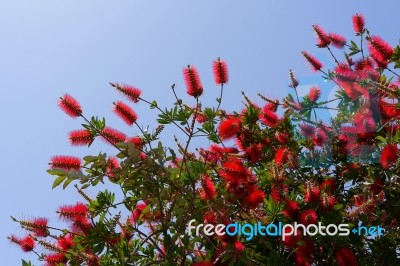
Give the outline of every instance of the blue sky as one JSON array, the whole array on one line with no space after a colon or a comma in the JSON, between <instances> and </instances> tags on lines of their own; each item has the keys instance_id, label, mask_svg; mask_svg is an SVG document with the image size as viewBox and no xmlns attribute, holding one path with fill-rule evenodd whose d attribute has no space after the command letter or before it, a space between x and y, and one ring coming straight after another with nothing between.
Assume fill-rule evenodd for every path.
<instances>
[{"instance_id":1,"label":"blue sky","mask_svg":"<svg viewBox=\"0 0 400 266\"><path fill-rule=\"evenodd\" d=\"M90 150L70 147L67 141L67 132L79 128L80 122L66 117L56 106L58 97L67 92L79 99L87 115L106 116L109 125L118 128L131 135L138 133L136 129L129 128L111 113L112 102L121 98L109 85L109 81L133 84L142 89L144 98L158 100L160 105L169 106L173 100L169 85L176 83L178 92L185 96L185 90L181 73L183 67L190 63L198 67L205 90L204 102L213 105L219 89L213 84L211 62L219 56L228 62L231 78L227 87L223 107L230 109L240 109L240 91L244 91L255 99L257 92L273 97L282 97L287 93L288 71L291 67L300 79L308 80L312 74L300 54L300 50L307 50L319 56L328 64L332 64L326 52L316 48L311 25L318 24L330 31L353 37L351 16L358 12L365 15L368 28L393 44L398 43L397 30L394 26L400 4L394 1L384 5L378 2L344 1L269 1L263 0L247 1L208 0L196 1L143 1L123 0L119 1L89 0L51 1L5 0L0 2L0 105L1 123L0 138L2 153L0 164L2 168L0 192L1 203L0 258L2 265L20 265L20 258L35 259L32 255L22 253L18 247L9 244L6 237L11 234L24 235L22 231L9 218L10 214L23 219L46 215L54 223L59 222L54 212L59 205L75 203L80 198L72 188L63 191L59 189L51 190L53 178L46 173L50 156L59 154L83 156L100 150L111 151L102 143L95 143ZM139 124L147 125L156 115L141 104L134 107L140 116ZM165 140L172 136L164 135Z\"/></svg>"}]
</instances>

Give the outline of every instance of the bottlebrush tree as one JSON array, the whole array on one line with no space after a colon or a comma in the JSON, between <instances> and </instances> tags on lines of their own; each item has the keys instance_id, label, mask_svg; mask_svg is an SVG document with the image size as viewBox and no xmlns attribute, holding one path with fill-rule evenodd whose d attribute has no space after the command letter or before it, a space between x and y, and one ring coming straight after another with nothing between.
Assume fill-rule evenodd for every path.
<instances>
[{"instance_id":1,"label":"bottlebrush tree","mask_svg":"<svg viewBox=\"0 0 400 266\"><path fill-rule=\"evenodd\" d=\"M322 88L312 87L307 95L300 98L297 91L299 82L291 70L289 76L292 93L282 100L275 100L259 94L260 99L255 102L243 93L244 108L233 113L221 109L224 87L228 82L228 70L226 61L218 59L213 62L214 79L222 92L215 106L207 106L201 102L203 89L198 71L194 66L184 67L183 73L187 94L191 96L195 104L184 103L173 85L171 90L177 100L172 107L163 108L155 101L146 100L139 89L129 85L110 83L113 87L127 99L115 102L113 111L127 124L136 128L138 135L130 136L107 125L105 119L94 117L88 118L78 101L67 93L59 99L59 106L69 117L82 119L84 127L70 132L69 139L72 146L89 146L99 138L115 148L115 153L90 155L83 158L62 155L51 158L49 173L55 177L53 188L62 185L64 190L71 182L82 196L82 201L61 207L55 212L69 225L64 228L56 228L49 225L47 218L19 219L12 217L27 232L25 236L9 236L10 241L19 245L24 252L35 252L46 265L258 265L400 265L399 245L400 209L399 149L400 133L400 81L395 69L400 67L400 46L393 47L381 38L368 32L362 15L357 14L352 18L357 41L349 41L336 33L328 33L319 25L313 25L319 48L327 50L336 64L333 69L325 69L322 63L306 50L302 54L313 70L338 87L336 98L328 101L321 99ZM242 224L318 224L349 224L351 228L359 226L380 226L385 229L384 235L375 237L353 234L347 236L315 234L305 236L301 233L285 237L255 235L249 240L244 236L189 234L186 226L193 219L199 224L229 224L235 222ZM154 130L149 132L138 125L140 117L133 109L136 102L142 102L159 113ZM163 145L160 139L173 136L162 132L167 125L173 127L185 137L174 138L176 146L171 148ZM92 199L85 192L86 188L96 186L101 182L114 187L120 194L103 189ZM320 110L333 108L338 113L328 121L321 122ZM204 147L194 147L193 139L205 138Z\"/></svg>"}]
</instances>

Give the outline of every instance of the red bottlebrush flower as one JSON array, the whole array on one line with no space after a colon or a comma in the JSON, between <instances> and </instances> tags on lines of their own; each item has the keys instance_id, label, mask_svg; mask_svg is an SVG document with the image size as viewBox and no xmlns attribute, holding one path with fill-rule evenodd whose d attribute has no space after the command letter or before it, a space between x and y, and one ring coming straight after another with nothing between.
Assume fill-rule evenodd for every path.
<instances>
[{"instance_id":1,"label":"red bottlebrush flower","mask_svg":"<svg viewBox=\"0 0 400 266\"><path fill-rule=\"evenodd\" d=\"M131 223L134 223L139 219L142 214L144 210L147 206L145 203L138 203L132 213L132 216L130 217ZM142 217L145 218L145 216Z\"/></svg>"},{"instance_id":2,"label":"red bottlebrush flower","mask_svg":"<svg viewBox=\"0 0 400 266\"><path fill-rule=\"evenodd\" d=\"M229 138L235 137L237 133L241 130L241 119L239 118L228 118L220 123L218 129L219 135L222 140L231 139Z\"/></svg>"},{"instance_id":3,"label":"red bottlebrush flower","mask_svg":"<svg viewBox=\"0 0 400 266\"><path fill-rule=\"evenodd\" d=\"M237 239L234 243L235 250L240 253L243 251L244 251L245 247L243 243L238 240Z\"/></svg>"},{"instance_id":4,"label":"red bottlebrush flower","mask_svg":"<svg viewBox=\"0 0 400 266\"><path fill-rule=\"evenodd\" d=\"M333 195L329 195L325 193L321 196L321 204L323 209L326 210L331 210L335 206L337 202L334 196Z\"/></svg>"},{"instance_id":5,"label":"red bottlebrush flower","mask_svg":"<svg viewBox=\"0 0 400 266\"><path fill-rule=\"evenodd\" d=\"M383 149L381 155L380 162L383 168L388 169L396 162L399 157L399 150L396 144L387 144Z\"/></svg>"},{"instance_id":6,"label":"red bottlebrush flower","mask_svg":"<svg viewBox=\"0 0 400 266\"><path fill-rule=\"evenodd\" d=\"M80 232L84 234L86 234L92 228L92 224L90 220L86 217L82 216L78 216L73 218L72 231L75 232Z\"/></svg>"},{"instance_id":7,"label":"red bottlebrush flower","mask_svg":"<svg viewBox=\"0 0 400 266\"><path fill-rule=\"evenodd\" d=\"M324 130L320 128L318 128L315 133L314 137L312 138L314 145L321 146L327 142L328 141L328 137Z\"/></svg>"},{"instance_id":8,"label":"red bottlebrush flower","mask_svg":"<svg viewBox=\"0 0 400 266\"><path fill-rule=\"evenodd\" d=\"M288 148L284 147L280 147L277 151L275 155L275 160L276 164L280 166L284 164L288 161L289 157L290 150Z\"/></svg>"},{"instance_id":9,"label":"red bottlebrush flower","mask_svg":"<svg viewBox=\"0 0 400 266\"><path fill-rule=\"evenodd\" d=\"M49 254L45 255L44 260L47 264L45 264L49 266L52 265L57 265L66 263L68 261L64 253L55 253L53 254Z\"/></svg>"},{"instance_id":10,"label":"red bottlebrush flower","mask_svg":"<svg viewBox=\"0 0 400 266\"><path fill-rule=\"evenodd\" d=\"M260 144L251 144L250 146L246 148L246 152L250 161L253 163L256 163L260 161L262 154L262 145Z\"/></svg>"},{"instance_id":11,"label":"red bottlebrush flower","mask_svg":"<svg viewBox=\"0 0 400 266\"><path fill-rule=\"evenodd\" d=\"M89 145L93 140L93 138L89 130L83 129L79 130L75 130L70 132L69 135L69 140L72 146L82 146Z\"/></svg>"},{"instance_id":12,"label":"red bottlebrush flower","mask_svg":"<svg viewBox=\"0 0 400 266\"><path fill-rule=\"evenodd\" d=\"M372 36L369 40L369 46L368 46L370 54L372 57L377 59L380 61L386 61L390 60L392 55L393 55L394 51L390 44L389 44L381 38L377 36Z\"/></svg>"},{"instance_id":13,"label":"red bottlebrush flower","mask_svg":"<svg viewBox=\"0 0 400 266\"><path fill-rule=\"evenodd\" d=\"M132 143L133 143L136 149L141 149L143 147L144 143L143 139L139 137L132 137L127 139L127 142Z\"/></svg>"},{"instance_id":14,"label":"red bottlebrush flower","mask_svg":"<svg viewBox=\"0 0 400 266\"><path fill-rule=\"evenodd\" d=\"M124 103L120 101L119 101L115 103L114 104L114 110L113 108L114 113L120 117L125 123L129 125L133 125L133 123L135 123L138 118L138 117L135 111L127 105Z\"/></svg>"},{"instance_id":15,"label":"red bottlebrush flower","mask_svg":"<svg viewBox=\"0 0 400 266\"><path fill-rule=\"evenodd\" d=\"M200 191L200 195L201 199L206 200L210 200L214 199L217 193L215 188L214 184L211 179L208 175L204 175L202 178L202 188Z\"/></svg>"},{"instance_id":16,"label":"red bottlebrush flower","mask_svg":"<svg viewBox=\"0 0 400 266\"><path fill-rule=\"evenodd\" d=\"M51 159L51 168L59 168L67 170L73 170L78 171L81 167L81 159L77 157L71 156L53 156Z\"/></svg>"},{"instance_id":17,"label":"red bottlebrush flower","mask_svg":"<svg viewBox=\"0 0 400 266\"><path fill-rule=\"evenodd\" d=\"M358 265L356 257L352 251L347 247L342 247L338 249L337 249L334 255L338 266L356 266Z\"/></svg>"},{"instance_id":18,"label":"red bottlebrush flower","mask_svg":"<svg viewBox=\"0 0 400 266\"><path fill-rule=\"evenodd\" d=\"M114 145L118 143L123 142L126 140L126 135L123 133L113 128L109 127L106 126L102 131L102 139L108 143Z\"/></svg>"},{"instance_id":19,"label":"red bottlebrush flower","mask_svg":"<svg viewBox=\"0 0 400 266\"><path fill-rule=\"evenodd\" d=\"M74 205L68 205L62 206L58 209L58 213L60 216L60 218L73 221L82 217L87 217L89 213L89 210L87 205L83 203L77 203Z\"/></svg>"},{"instance_id":20,"label":"red bottlebrush flower","mask_svg":"<svg viewBox=\"0 0 400 266\"><path fill-rule=\"evenodd\" d=\"M283 214L288 218L293 218L294 215L299 211L299 207L298 203L294 200L286 200L285 203L286 203L285 207L282 211L282 215Z\"/></svg>"},{"instance_id":21,"label":"red bottlebrush flower","mask_svg":"<svg viewBox=\"0 0 400 266\"><path fill-rule=\"evenodd\" d=\"M289 142L289 138L288 134L284 133L278 133L280 134L276 134L276 140L281 144L287 144L288 140Z\"/></svg>"},{"instance_id":22,"label":"red bottlebrush flower","mask_svg":"<svg viewBox=\"0 0 400 266\"><path fill-rule=\"evenodd\" d=\"M376 128L376 124L373 118L372 119L372 114L369 110L369 112L360 112L354 115L354 122L355 126L357 129L358 133L364 133L371 132L375 132Z\"/></svg>"},{"instance_id":23,"label":"red bottlebrush flower","mask_svg":"<svg viewBox=\"0 0 400 266\"><path fill-rule=\"evenodd\" d=\"M26 252L29 252L33 250L35 246L35 242L33 238L30 236L26 236L25 238L21 239L19 244L20 244L21 249Z\"/></svg>"},{"instance_id":24,"label":"red bottlebrush flower","mask_svg":"<svg viewBox=\"0 0 400 266\"><path fill-rule=\"evenodd\" d=\"M227 65L225 61L221 61L219 57L218 59L213 62L213 69L214 77L216 84L223 84L228 82L228 72Z\"/></svg>"},{"instance_id":25,"label":"red bottlebrush flower","mask_svg":"<svg viewBox=\"0 0 400 266\"><path fill-rule=\"evenodd\" d=\"M211 212L206 212L203 217L204 223L207 224L215 224L217 222L217 218L215 213L210 211Z\"/></svg>"},{"instance_id":26,"label":"red bottlebrush flower","mask_svg":"<svg viewBox=\"0 0 400 266\"><path fill-rule=\"evenodd\" d=\"M263 112L260 113L259 118L261 121L261 122L270 127L276 127L279 122L279 120L277 114L273 111L269 110L265 108L264 108Z\"/></svg>"},{"instance_id":27,"label":"red bottlebrush flower","mask_svg":"<svg viewBox=\"0 0 400 266\"><path fill-rule=\"evenodd\" d=\"M57 246L63 250L63 251L67 251L73 247L74 247L75 243L74 244L73 237L70 235L72 234L67 234L67 235L59 237L57 240Z\"/></svg>"},{"instance_id":28,"label":"red bottlebrush flower","mask_svg":"<svg viewBox=\"0 0 400 266\"><path fill-rule=\"evenodd\" d=\"M265 196L264 192L257 187L254 187L250 193L244 200L244 205L248 206L251 210L252 209L256 208L259 204L261 204L266 196Z\"/></svg>"},{"instance_id":29,"label":"red bottlebrush flower","mask_svg":"<svg viewBox=\"0 0 400 266\"><path fill-rule=\"evenodd\" d=\"M263 108L264 111L268 111L267 110L271 111L276 112L279 104L279 101L277 100L272 102L267 102L265 106Z\"/></svg>"},{"instance_id":30,"label":"red bottlebrush flower","mask_svg":"<svg viewBox=\"0 0 400 266\"><path fill-rule=\"evenodd\" d=\"M315 133L315 127L311 125L307 124L302 124L299 126L302 134L303 135L306 137L307 137L311 138Z\"/></svg>"},{"instance_id":31,"label":"red bottlebrush flower","mask_svg":"<svg viewBox=\"0 0 400 266\"><path fill-rule=\"evenodd\" d=\"M335 183L336 183L335 179L331 178L327 178L329 179L325 179L322 183L321 182L320 189L328 192L333 193L335 188Z\"/></svg>"},{"instance_id":32,"label":"red bottlebrush flower","mask_svg":"<svg viewBox=\"0 0 400 266\"><path fill-rule=\"evenodd\" d=\"M299 215L299 223L300 223L307 226L308 225L312 224L316 224L318 216L317 215L314 209L303 210Z\"/></svg>"},{"instance_id":33,"label":"red bottlebrush flower","mask_svg":"<svg viewBox=\"0 0 400 266\"><path fill-rule=\"evenodd\" d=\"M318 25L313 25L314 33L315 31L318 41L317 46L320 47L320 48L329 46L329 45L331 42L330 38L328 36L322 28Z\"/></svg>"},{"instance_id":34,"label":"red bottlebrush flower","mask_svg":"<svg viewBox=\"0 0 400 266\"><path fill-rule=\"evenodd\" d=\"M141 90L133 86L125 84L111 83L112 86L122 93L130 100L135 103L137 103L139 100L140 95L141 97Z\"/></svg>"},{"instance_id":35,"label":"red bottlebrush flower","mask_svg":"<svg viewBox=\"0 0 400 266\"><path fill-rule=\"evenodd\" d=\"M308 184L306 188L305 194L304 197L304 201L307 202L307 203L316 201L320 199L320 191L319 187L314 185L315 184Z\"/></svg>"},{"instance_id":36,"label":"red bottlebrush flower","mask_svg":"<svg viewBox=\"0 0 400 266\"><path fill-rule=\"evenodd\" d=\"M330 33L329 36L328 36L331 41L332 45L340 49L342 49L346 44L346 39L342 36L338 34L332 33Z\"/></svg>"},{"instance_id":37,"label":"red bottlebrush flower","mask_svg":"<svg viewBox=\"0 0 400 266\"><path fill-rule=\"evenodd\" d=\"M357 14L352 17L353 25L354 30L356 34L361 34L363 32L365 25L365 23L364 18L362 14Z\"/></svg>"},{"instance_id":38,"label":"red bottlebrush flower","mask_svg":"<svg viewBox=\"0 0 400 266\"><path fill-rule=\"evenodd\" d=\"M36 218L31 221L30 224L27 229L33 232L34 232L35 235L39 237L47 237L49 234L48 227L47 229L48 223L48 219L46 218Z\"/></svg>"},{"instance_id":39,"label":"red bottlebrush flower","mask_svg":"<svg viewBox=\"0 0 400 266\"><path fill-rule=\"evenodd\" d=\"M316 72L320 70L323 66L322 63L313 56L307 52L306 51L302 51L302 54L308 62L312 68L314 72Z\"/></svg>"},{"instance_id":40,"label":"red bottlebrush flower","mask_svg":"<svg viewBox=\"0 0 400 266\"><path fill-rule=\"evenodd\" d=\"M116 157L109 157L106 162L106 173L110 180L113 180L115 175L114 174L115 170L119 168L120 166L120 165Z\"/></svg>"},{"instance_id":41,"label":"red bottlebrush flower","mask_svg":"<svg viewBox=\"0 0 400 266\"><path fill-rule=\"evenodd\" d=\"M317 87L315 87L315 86L311 88L309 92L308 97L310 101L310 102L314 103L315 102L319 99L321 94L321 90Z\"/></svg>"},{"instance_id":42,"label":"red bottlebrush flower","mask_svg":"<svg viewBox=\"0 0 400 266\"><path fill-rule=\"evenodd\" d=\"M203 88L200 79L198 72L196 68L192 66L188 66L188 67L183 69L183 73L185 82L187 89L187 93L192 96L197 98L197 97L201 96L203 92Z\"/></svg>"},{"instance_id":43,"label":"red bottlebrush flower","mask_svg":"<svg viewBox=\"0 0 400 266\"><path fill-rule=\"evenodd\" d=\"M76 118L82 114L82 109L78 101L74 98L68 94L64 94L64 96L60 98L58 105L66 114L73 118Z\"/></svg>"}]
</instances>

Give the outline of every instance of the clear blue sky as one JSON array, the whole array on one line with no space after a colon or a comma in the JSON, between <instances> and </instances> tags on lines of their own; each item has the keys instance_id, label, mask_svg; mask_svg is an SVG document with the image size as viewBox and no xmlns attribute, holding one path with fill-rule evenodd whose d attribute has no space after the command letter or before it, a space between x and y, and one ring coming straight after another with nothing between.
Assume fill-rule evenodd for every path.
<instances>
[{"instance_id":1,"label":"clear blue sky","mask_svg":"<svg viewBox=\"0 0 400 266\"><path fill-rule=\"evenodd\" d=\"M1 204L0 259L1 265L19 265L22 257L34 260L34 256L23 254L18 247L9 244L5 237L11 234L24 235L23 231L9 219L10 215L21 217L48 216L51 222L58 222L54 211L59 205L74 203L79 197L72 187L65 192L60 189L50 190L53 178L46 173L50 156L60 154L82 156L100 149L107 150L104 144L95 144L91 150L70 147L67 141L67 132L79 128L80 122L68 118L57 108L56 101L64 92L69 92L79 100L88 115L96 114L107 117L108 124L132 135L138 132L128 128L110 112L112 101L121 99L108 84L109 81L129 83L142 89L145 98L159 100L160 105L169 106L172 101L170 85L176 82L178 91L184 95L184 86L181 74L182 67L192 63L198 67L205 90L205 97L211 102L217 95L218 88L212 82L211 61L219 56L228 62L231 77L223 107L238 108L241 100L239 91L243 90L253 97L259 92L275 97L281 97L287 93L288 69L293 68L300 78L310 76L311 72L299 52L304 49L318 55L328 55L316 48L311 25L317 23L330 31L341 33L348 37L353 36L351 17L356 12L364 13L369 28L393 44L398 42L398 31L395 27L400 4L392 0L391 4L362 1L287 1L233 1L223 0L181 1L173 0L145 1L123 0L118 1L90 0L83 1L19 0L3 0L0 4L0 106L1 122L0 139L2 152L0 163L2 169L0 191ZM153 117L144 104L135 107L141 118L139 123L146 124Z\"/></svg>"}]
</instances>

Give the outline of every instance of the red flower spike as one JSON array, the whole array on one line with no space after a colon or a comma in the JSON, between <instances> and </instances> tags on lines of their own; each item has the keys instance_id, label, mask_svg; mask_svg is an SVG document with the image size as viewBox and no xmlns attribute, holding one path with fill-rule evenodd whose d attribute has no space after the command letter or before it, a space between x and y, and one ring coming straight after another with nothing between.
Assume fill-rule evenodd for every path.
<instances>
[{"instance_id":1,"label":"red flower spike","mask_svg":"<svg viewBox=\"0 0 400 266\"><path fill-rule=\"evenodd\" d=\"M124 103L120 101L119 101L115 103L114 104L114 110L113 108L114 113L120 117L125 123L129 125L133 125L133 123L135 123L138 118L138 117L135 111L130 107Z\"/></svg>"},{"instance_id":2,"label":"red flower spike","mask_svg":"<svg viewBox=\"0 0 400 266\"><path fill-rule=\"evenodd\" d=\"M130 100L135 103L137 103L138 102L142 92L141 91L141 90L133 86L125 84L111 83L112 86L122 93Z\"/></svg>"},{"instance_id":3,"label":"red flower spike","mask_svg":"<svg viewBox=\"0 0 400 266\"><path fill-rule=\"evenodd\" d=\"M188 67L183 69L183 73L185 82L187 89L187 93L192 96L197 98L197 97L201 96L203 92L203 88L201 84L200 78L198 72L196 68L192 66L188 66Z\"/></svg>"},{"instance_id":4,"label":"red flower spike","mask_svg":"<svg viewBox=\"0 0 400 266\"><path fill-rule=\"evenodd\" d=\"M336 47L337 48L342 49L346 44L346 39L342 36L338 34L332 33L330 33L328 37L331 41L332 45Z\"/></svg>"},{"instance_id":5,"label":"red flower spike","mask_svg":"<svg viewBox=\"0 0 400 266\"><path fill-rule=\"evenodd\" d=\"M142 138L138 137L132 137L125 140L129 143L135 144L134 145L136 149L140 149L142 148L144 144L144 140Z\"/></svg>"},{"instance_id":6,"label":"red flower spike","mask_svg":"<svg viewBox=\"0 0 400 266\"><path fill-rule=\"evenodd\" d=\"M316 200L320 199L320 191L319 187L314 185L315 184L308 184L306 189L304 197L304 201L308 203L311 202L318 201Z\"/></svg>"},{"instance_id":7,"label":"red flower spike","mask_svg":"<svg viewBox=\"0 0 400 266\"><path fill-rule=\"evenodd\" d=\"M321 182L320 189L328 192L333 193L335 188L335 183L336 183L335 179L331 178L327 178L329 179L325 179L322 183Z\"/></svg>"},{"instance_id":8,"label":"red flower spike","mask_svg":"<svg viewBox=\"0 0 400 266\"><path fill-rule=\"evenodd\" d=\"M322 63L313 56L307 52L306 51L302 51L302 54L308 62L312 68L314 72L316 72L320 70L323 66Z\"/></svg>"},{"instance_id":9,"label":"red flower spike","mask_svg":"<svg viewBox=\"0 0 400 266\"><path fill-rule=\"evenodd\" d=\"M67 251L73 247L74 247L75 243L74 244L73 237L69 234L66 235L61 237L60 236L57 240L57 246L61 248L63 251Z\"/></svg>"},{"instance_id":10,"label":"red flower spike","mask_svg":"<svg viewBox=\"0 0 400 266\"><path fill-rule=\"evenodd\" d=\"M317 46L321 48L329 46L329 45L331 42L330 38L328 36L322 28L318 25L313 25L314 32L316 33L318 41Z\"/></svg>"},{"instance_id":11,"label":"red flower spike","mask_svg":"<svg viewBox=\"0 0 400 266\"><path fill-rule=\"evenodd\" d=\"M49 254L45 255L44 260L47 264L45 264L49 266L52 265L57 265L66 263L68 261L64 253L55 253L53 254Z\"/></svg>"},{"instance_id":12,"label":"red flower spike","mask_svg":"<svg viewBox=\"0 0 400 266\"><path fill-rule=\"evenodd\" d=\"M212 200L216 195L217 193L214 184L209 176L205 175L201 178L203 178L202 183L202 188L200 191L200 195L201 199L206 200Z\"/></svg>"},{"instance_id":13,"label":"red flower spike","mask_svg":"<svg viewBox=\"0 0 400 266\"><path fill-rule=\"evenodd\" d=\"M76 118L82 114L82 109L78 101L74 98L68 94L66 94L62 97L61 97L58 103L58 106L68 115L73 118Z\"/></svg>"},{"instance_id":14,"label":"red flower spike","mask_svg":"<svg viewBox=\"0 0 400 266\"><path fill-rule=\"evenodd\" d=\"M19 244L20 244L21 249L26 252L29 252L33 250L35 246L35 242L33 238L30 236L26 236L25 238L21 239Z\"/></svg>"},{"instance_id":15,"label":"red flower spike","mask_svg":"<svg viewBox=\"0 0 400 266\"><path fill-rule=\"evenodd\" d=\"M132 224L136 222L140 217L142 214L144 210L147 206L145 203L139 203L135 206L137 207L134 209L130 218L130 220ZM146 218L144 215L143 218Z\"/></svg>"},{"instance_id":16,"label":"red flower spike","mask_svg":"<svg viewBox=\"0 0 400 266\"><path fill-rule=\"evenodd\" d=\"M89 130L83 129L79 130L75 130L70 132L69 135L69 140L72 146L85 146L90 144L93 140L93 138Z\"/></svg>"},{"instance_id":17,"label":"red flower spike","mask_svg":"<svg viewBox=\"0 0 400 266\"><path fill-rule=\"evenodd\" d=\"M369 40L369 46L368 46L371 57L375 59L375 61L385 62L390 60L392 55L393 55L394 51L390 44L389 44L381 38L377 36L372 36Z\"/></svg>"},{"instance_id":18,"label":"red flower spike","mask_svg":"<svg viewBox=\"0 0 400 266\"><path fill-rule=\"evenodd\" d=\"M228 70L227 65L225 61L221 61L219 57L218 59L213 62L213 69L214 77L216 84L224 84L228 82Z\"/></svg>"},{"instance_id":19,"label":"red flower spike","mask_svg":"<svg viewBox=\"0 0 400 266\"><path fill-rule=\"evenodd\" d=\"M261 122L270 127L275 127L278 125L279 121L279 119L277 115L274 111L269 110L265 108L264 109L262 113L260 113L259 118Z\"/></svg>"},{"instance_id":20,"label":"red flower spike","mask_svg":"<svg viewBox=\"0 0 400 266\"><path fill-rule=\"evenodd\" d=\"M250 208L250 209L254 209L255 208L260 204L261 204L266 196L265 196L264 192L259 189L260 188L255 187L250 193L244 200L244 204Z\"/></svg>"},{"instance_id":21,"label":"red flower spike","mask_svg":"<svg viewBox=\"0 0 400 266\"><path fill-rule=\"evenodd\" d=\"M47 237L49 234L48 227L47 229L48 223L48 219L46 218L36 218L31 222L31 226L32 230L29 230L35 233L34 234L39 237Z\"/></svg>"},{"instance_id":22,"label":"red flower spike","mask_svg":"<svg viewBox=\"0 0 400 266\"><path fill-rule=\"evenodd\" d=\"M363 32L365 25L365 23L364 18L362 14L357 14L352 17L353 25L354 30L356 34L361 34Z\"/></svg>"},{"instance_id":23,"label":"red flower spike","mask_svg":"<svg viewBox=\"0 0 400 266\"><path fill-rule=\"evenodd\" d=\"M311 88L309 94L308 93L308 97L310 101L310 102L314 103L315 102L319 99L321 94L321 90L317 87L316 88L315 86Z\"/></svg>"},{"instance_id":24,"label":"red flower spike","mask_svg":"<svg viewBox=\"0 0 400 266\"><path fill-rule=\"evenodd\" d=\"M243 251L244 251L245 247L243 243L238 240L237 240L234 242L235 250L240 253Z\"/></svg>"},{"instance_id":25,"label":"red flower spike","mask_svg":"<svg viewBox=\"0 0 400 266\"><path fill-rule=\"evenodd\" d=\"M286 203L285 207L282 211L282 215L283 214L288 218L293 218L293 217L299 210L299 206L297 202L293 200L286 200L285 203Z\"/></svg>"},{"instance_id":26,"label":"red flower spike","mask_svg":"<svg viewBox=\"0 0 400 266\"><path fill-rule=\"evenodd\" d=\"M307 124L302 124L299 126L302 134L303 135L310 138L311 137L315 134L315 130L316 130L314 126Z\"/></svg>"},{"instance_id":27,"label":"red flower spike","mask_svg":"<svg viewBox=\"0 0 400 266\"><path fill-rule=\"evenodd\" d=\"M388 169L398 160L399 156L399 150L396 144L387 144L383 149L381 155L380 162L383 168Z\"/></svg>"},{"instance_id":28,"label":"red flower spike","mask_svg":"<svg viewBox=\"0 0 400 266\"><path fill-rule=\"evenodd\" d=\"M87 205L83 203L78 203L74 205L71 205L61 206L58 211L59 214L61 218L72 221L74 221L82 217L87 217L89 213L89 210Z\"/></svg>"},{"instance_id":29,"label":"red flower spike","mask_svg":"<svg viewBox=\"0 0 400 266\"><path fill-rule=\"evenodd\" d=\"M300 223L306 226L312 224L316 224L318 216L317 215L314 209L303 210L299 215L299 223Z\"/></svg>"},{"instance_id":30,"label":"red flower spike","mask_svg":"<svg viewBox=\"0 0 400 266\"><path fill-rule=\"evenodd\" d=\"M218 127L218 132L221 139L222 140L230 139L231 138L235 137L237 133L241 130L241 119L239 118L228 118L220 123Z\"/></svg>"},{"instance_id":31,"label":"red flower spike","mask_svg":"<svg viewBox=\"0 0 400 266\"><path fill-rule=\"evenodd\" d=\"M284 164L288 161L289 157L290 150L288 148L284 147L280 147L277 151L275 155L275 161L277 165L282 166Z\"/></svg>"},{"instance_id":32,"label":"red flower spike","mask_svg":"<svg viewBox=\"0 0 400 266\"><path fill-rule=\"evenodd\" d=\"M338 266L356 266L358 265L357 260L353 252L347 247L342 247L338 249L337 249L334 255Z\"/></svg>"},{"instance_id":33,"label":"red flower spike","mask_svg":"<svg viewBox=\"0 0 400 266\"><path fill-rule=\"evenodd\" d=\"M77 157L71 156L53 156L51 159L51 168L59 168L64 169L69 171L72 170L78 171L81 167L81 159Z\"/></svg>"},{"instance_id":34,"label":"red flower spike","mask_svg":"<svg viewBox=\"0 0 400 266\"><path fill-rule=\"evenodd\" d=\"M114 145L118 143L123 142L126 140L126 135L123 133L113 128L109 127L106 126L102 131L102 139L106 142L111 144Z\"/></svg>"},{"instance_id":35,"label":"red flower spike","mask_svg":"<svg viewBox=\"0 0 400 266\"><path fill-rule=\"evenodd\" d=\"M118 169L120 166L119 162L118 162L117 158L112 156L113 157L109 157L106 162L106 173L110 180L113 181L114 179L114 171Z\"/></svg>"}]
</instances>

